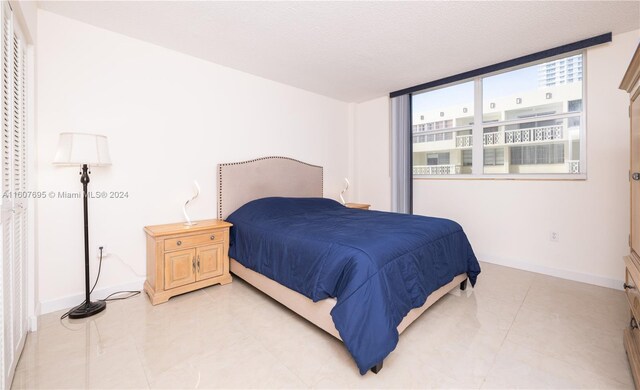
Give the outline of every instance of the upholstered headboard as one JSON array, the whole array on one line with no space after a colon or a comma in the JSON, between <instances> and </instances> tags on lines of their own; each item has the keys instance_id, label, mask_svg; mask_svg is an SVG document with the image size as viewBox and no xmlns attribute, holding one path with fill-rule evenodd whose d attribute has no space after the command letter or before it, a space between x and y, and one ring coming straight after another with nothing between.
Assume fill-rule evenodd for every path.
<instances>
[{"instance_id":1,"label":"upholstered headboard","mask_svg":"<svg viewBox=\"0 0 640 390\"><path fill-rule=\"evenodd\" d=\"M274 156L260 158L248 161L218 164L218 218L223 219L243 205L253 200L266 197L278 196L283 197L323 197L323 167L308 164L291 158Z\"/></svg>"}]
</instances>

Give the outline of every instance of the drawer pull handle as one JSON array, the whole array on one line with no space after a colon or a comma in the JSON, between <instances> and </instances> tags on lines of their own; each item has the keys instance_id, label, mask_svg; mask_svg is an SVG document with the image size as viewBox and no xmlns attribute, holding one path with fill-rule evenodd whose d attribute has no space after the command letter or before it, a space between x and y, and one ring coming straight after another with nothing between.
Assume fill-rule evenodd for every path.
<instances>
[{"instance_id":1,"label":"drawer pull handle","mask_svg":"<svg viewBox=\"0 0 640 390\"><path fill-rule=\"evenodd\" d=\"M178 246L182 245L182 241L178 240L177 243Z\"/></svg>"},{"instance_id":2,"label":"drawer pull handle","mask_svg":"<svg viewBox=\"0 0 640 390\"><path fill-rule=\"evenodd\" d=\"M215 235L211 235L210 238L210 240L215 240Z\"/></svg>"},{"instance_id":3,"label":"drawer pull handle","mask_svg":"<svg viewBox=\"0 0 640 390\"><path fill-rule=\"evenodd\" d=\"M194 258L192 258L192 265L193 271L195 274L196 268L196 259Z\"/></svg>"},{"instance_id":4,"label":"drawer pull handle","mask_svg":"<svg viewBox=\"0 0 640 390\"><path fill-rule=\"evenodd\" d=\"M630 289L635 289L635 286L627 284L628 283L624 283L623 286L623 287L625 290Z\"/></svg>"},{"instance_id":5,"label":"drawer pull handle","mask_svg":"<svg viewBox=\"0 0 640 390\"><path fill-rule=\"evenodd\" d=\"M199 274L200 270L200 257L198 254L197 261L197 271Z\"/></svg>"}]
</instances>

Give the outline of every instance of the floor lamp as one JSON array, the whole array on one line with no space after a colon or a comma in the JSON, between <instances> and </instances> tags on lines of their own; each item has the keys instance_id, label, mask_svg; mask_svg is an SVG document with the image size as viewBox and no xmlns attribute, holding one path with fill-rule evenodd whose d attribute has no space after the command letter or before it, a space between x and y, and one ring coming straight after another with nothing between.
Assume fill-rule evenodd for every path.
<instances>
[{"instance_id":1,"label":"floor lamp","mask_svg":"<svg viewBox=\"0 0 640 390\"><path fill-rule=\"evenodd\" d=\"M90 297L89 245L88 232L88 205L87 188L89 181L90 167L111 166L111 162L108 149L107 137L100 135L80 133L60 133L59 144L54 161L54 165L63 166L79 166L81 169L80 173L81 177L80 180L83 186L84 228L85 274L85 301L69 313L70 318L75 319L88 317L103 311L106 307L106 302L102 301L91 302Z\"/></svg>"}]
</instances>

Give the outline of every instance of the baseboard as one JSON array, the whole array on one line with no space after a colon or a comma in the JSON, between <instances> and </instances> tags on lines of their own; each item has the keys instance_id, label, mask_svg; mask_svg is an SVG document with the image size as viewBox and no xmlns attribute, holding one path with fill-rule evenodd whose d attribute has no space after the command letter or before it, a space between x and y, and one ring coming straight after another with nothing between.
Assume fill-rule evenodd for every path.
<instances>
[{"instance_id":1,"label":"baseboard","mask_svg":"<svg viewBox=\"0 0 640 390\"><path fill-rule=\"evenodd\" d=\"M28 331L33 332L37 331L38 323L38 316L41 311L41 306L39 302L36 303L35 313L30 314L28 317Z\"/></svg>"},{"instance_id":2,"label":"baseboard","mask_svg":"<svg viewBox=\"0 0 640 390\"><path fill-rule=\"evenodd\" d=\"M83 302L85 297L83 293L74 295L42 302L40 302L40 315L56 311L73 307ZM117 285L97 289L91 294L92 301L98 299L102 299L114 292L128 290L138 290L142 291L145 278L140 278L133 281Z\"/></svg>"},{"instance_id":3,"label":"baseboard","mask_svg":"<svg viewBox=\"0 0 640 390\"><path fill-rule=\"evenodd\" d=\"M614 279L588 274L549 267L539 265L525 262L508 259L501 259L493 257L489 259L482 258L481 261L493 264L509 267L560 278L614 289L619 290L623 289L623 279Z\"/></svg>"}]
</instances>

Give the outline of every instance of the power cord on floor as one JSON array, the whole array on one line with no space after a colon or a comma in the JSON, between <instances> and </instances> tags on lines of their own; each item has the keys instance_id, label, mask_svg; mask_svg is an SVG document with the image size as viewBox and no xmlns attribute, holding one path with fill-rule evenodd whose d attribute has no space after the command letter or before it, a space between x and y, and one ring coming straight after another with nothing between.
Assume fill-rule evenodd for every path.
<instances>
[{"instance_id":1,"label":"power cord on floor","mask_svg":"<svg viewBox=\"0 0 640 390\"><path fill-rule=\"evenodd\" d=\"M119 291L109 294L106 298L98 300L101 301L107 302L110 301L123 300L139 295L142 291L123 290L125 291ZM101 272L102 263L103 259L103 248L102 246L98 248L100 252L99 259L99 266L97 275L94 283L88 294L92 294L98 282ZM71 312L82 306L86 303L86 298L82 303L70 309L60 317L60 320L67 318ZM125 293L130 295L122 297L111 298L112 296Z\"/></svg>"},{"instance_id":2,"label":"power cord on floor","mask_svg":"<svg viewBox=\"0 0 640 390\"><path fill-rule=\"evenodd\" d=\"M109 294L106 298L99 300L107 302L110 301L124 300L135 296L140 294L141 292L142 291L138 291L132 290L134 291L123 290L125 291L120 291ZM131 294L123 297L109 298L112 296L118 294L125 294L123 293L126 293Z\"/></svg>"}]
</instances>

